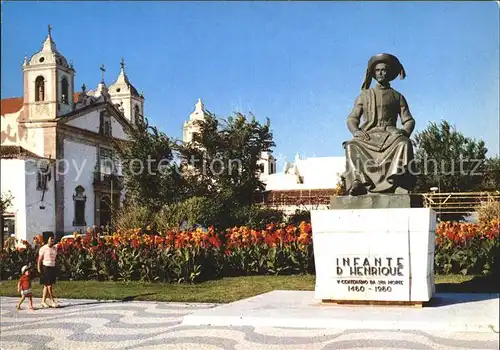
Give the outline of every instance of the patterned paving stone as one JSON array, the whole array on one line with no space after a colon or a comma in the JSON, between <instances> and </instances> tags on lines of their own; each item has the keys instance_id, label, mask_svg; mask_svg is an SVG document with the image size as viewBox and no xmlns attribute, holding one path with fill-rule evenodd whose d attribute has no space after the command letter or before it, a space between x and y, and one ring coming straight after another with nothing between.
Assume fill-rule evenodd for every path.
<instances>
[{"instance_id":1,"label":"patterned paving stone","mask_svg":"<svg viewBox=\"0 0 500 350\"><path fill-rule=\"evenodd\" d=\"M434 333L402 331L351 330L329 329L304 329L261 327L206 327L181 325L182 317L202 308L213 308L215 304L140 302L142 301L120 302L81 300L60 300L62 307L57 309L38 309L34 311L27 310L27 305L19 312L14 309L18 298L0 297L0 320L1 324L0 345L2 349L173 349L333 349L499 349L498 333ZM40 305L40 299L34 299L35 305Z\"/></svg>"}]
</instances>

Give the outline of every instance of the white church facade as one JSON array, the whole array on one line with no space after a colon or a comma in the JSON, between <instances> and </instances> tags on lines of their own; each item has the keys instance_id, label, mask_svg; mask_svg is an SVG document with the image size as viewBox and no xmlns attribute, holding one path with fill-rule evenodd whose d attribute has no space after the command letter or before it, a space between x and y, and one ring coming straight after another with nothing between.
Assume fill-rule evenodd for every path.
<instances>
[{"instance_id":1,"label":"white church facade","mask_svg":"<svg viewBox=\"0 0 500 350\"><path fill-rule=\"evenodd\" d=\"M19 239L31 240L37 235L48 230L59 236L77 231L86 231L87 227L109 225L112 210L119 204L123 194L121 171L113 149L115 140L127 140L127 129L133 127L137 118L142 118L144 107L144 98L130 82L126 74L123 59L120 72L114 83L108 87L104 80L104 67L101 67L102 79L95 89L89 91L83 84L81 92L76 93L74 84L75 68L57 49L49 26L49 33L40 50L25 60L22 66L23 74L23 97L1 99L1 195L11 194L13 204L4 211L4 237L13 234Z\"/></svg>"}]
</instances>

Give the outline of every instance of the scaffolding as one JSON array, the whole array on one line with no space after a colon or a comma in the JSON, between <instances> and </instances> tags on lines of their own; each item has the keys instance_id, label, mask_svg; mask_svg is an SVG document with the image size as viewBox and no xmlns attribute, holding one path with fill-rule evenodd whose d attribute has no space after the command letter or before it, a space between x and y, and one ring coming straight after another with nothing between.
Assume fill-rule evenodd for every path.
<instances>
[{"instance_id":1,"label":"scaffolding","mask_svg":"<svg viewBox=\"0 0 500 350\"><path fill-rule=\"evenodd\" d=\"M459 192L443 193L437 192L425 193L421 193L425 207L432 208L438 215L443 214L448 214L469 215L474 212L476 212L479 205L484 202L500 202L500 191L496 191L492 192Z\"/></svg>"}]
</instances>

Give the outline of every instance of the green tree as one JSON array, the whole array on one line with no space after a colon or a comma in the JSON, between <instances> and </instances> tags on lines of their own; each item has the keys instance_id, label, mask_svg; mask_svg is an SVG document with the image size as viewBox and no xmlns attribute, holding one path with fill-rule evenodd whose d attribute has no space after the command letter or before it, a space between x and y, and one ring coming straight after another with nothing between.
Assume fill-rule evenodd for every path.
<instances>
[{"instance_id":1,"label":"green tree","mask_svg":"<svg viewBox=\"0 0 500 350\"><path fill-rule=\"evenodd\" d=\"M497 157L492 157L487 159L485 163L484 171L483 182L482 186L484 190L492 191L496 191L500 190L500 156L495 156Z\"/></svg>"},{"instance_id":2,"label":"green tree","mask_svg":"<svg viewBox=\"0 0 500 350\"><path fill-rule=\"evenodd\" d=\"M428 192L431 187L438 187L441 192L466 192L480 189L483 183L483 174L487 150L483 141L469 138L464 135L446 121L442 121L439 125L431 122L426 129L415 134L414 140L415 152L415 157L419 170L415 192Z\"/></svg>"},{"instance_id":3,"label":"green tree","mask_svg":"<svg viewBox=\"0 0 500 350\"><path fill-rule=\"evenodd\" d=\"M270 128L270 122L268 118L263 125L251 114L249 118L241 113L236 113L225 121L208 112L204 120L197 121L201 131L194 134L192 142L188 144L179 144L177 148L182 162L182 169L188 184L188 190L191 196L198 196L208 198L212 201L215 208L220 208L224 211L220 215L231 217L231 212L241 212L245 208L249 208L261 199L265 187L257 175L261 169L258 163L263 151L270 151L275 146ZM233 224L227 221L225 226Z\"/></svg>"},{"instance_id":4,"label":"green tree","mask_svg":"<svg viewBox=\"0 0 500 350\"><path fill-rule=\"evenodd\" d=\"M152 213L158 210L163 206L177 201L183 198L184 194L183 187L183 181L178 168L174 160L172 149L174 143L167 135L148 123L147 118L143 121L139 120L135 127L129 129L127 133L129 137L129 141L121 141L116 143L117 154L122 164L127 205L137 205L145 207Z\"/></svg>"}]
</instances>

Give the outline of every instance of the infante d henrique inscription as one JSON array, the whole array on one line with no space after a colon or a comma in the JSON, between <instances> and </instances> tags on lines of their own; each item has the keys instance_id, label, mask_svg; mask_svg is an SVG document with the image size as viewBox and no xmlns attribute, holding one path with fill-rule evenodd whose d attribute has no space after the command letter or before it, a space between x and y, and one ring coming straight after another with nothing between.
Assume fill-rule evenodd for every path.
<instances>
[{"instance_id":1,"label":"infante d henrique inscription","mask_svg":"<svg viewBox=\"0 0 500 350\"><path fill-rule=\"evenodd\" d=\"M346 272L350 276L403 276L403 271L404 267L403 265L404 257L399 257L395 258L391 257L363 257L345 257L336 259L337 267L337 276L344 276Z\"/></svg>"},{"instance_id":2,"label":"infante d henrique inscription","mask_svg":"<svg viewBox=\"0 0 500 350\"><path fill-rule=\"evenodd\" d=\"M404 281L406 273L405 258L401 257L339 257L335 258L336 264L337 285L345 285L347 292L373 292L377 293L382 292L393 292L393 287L400 288L405 285Z\"/></svg>"}]
</instances>

